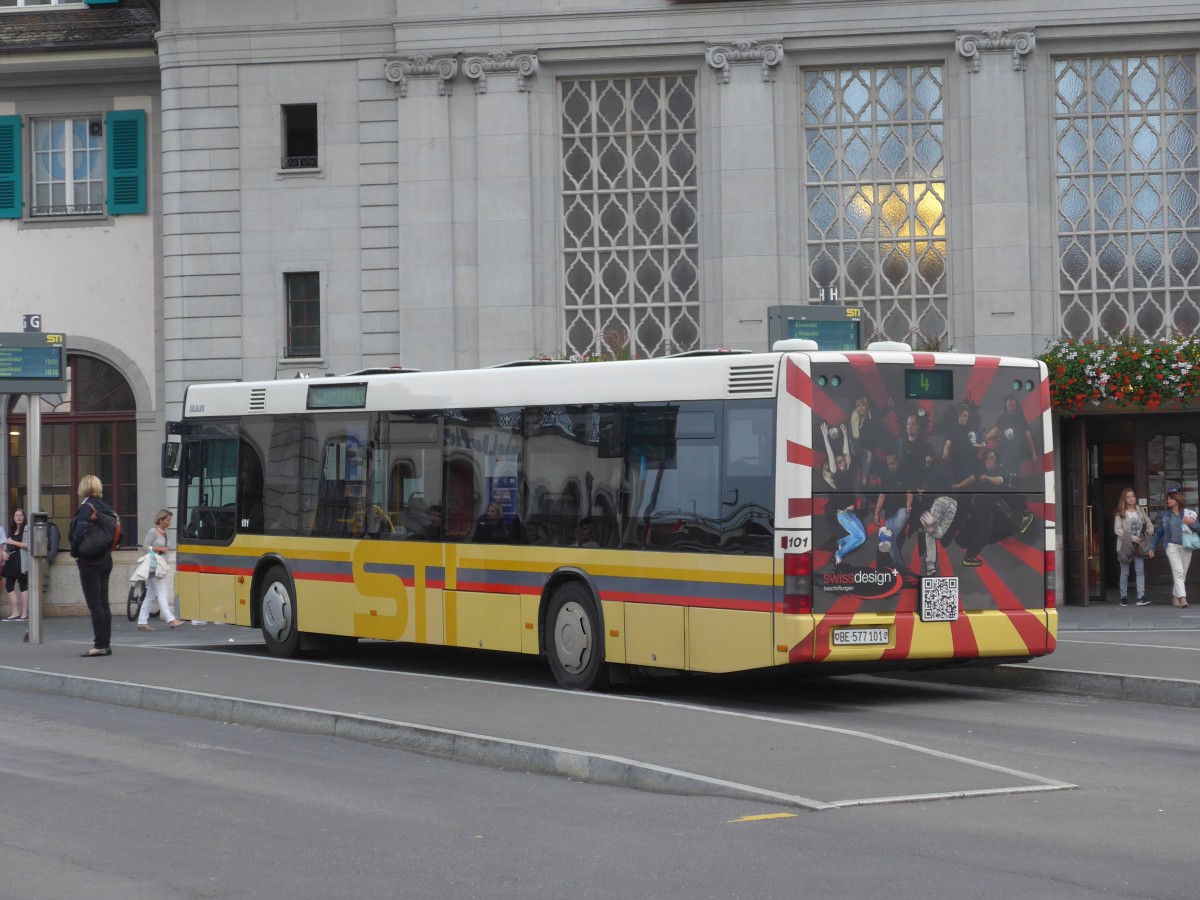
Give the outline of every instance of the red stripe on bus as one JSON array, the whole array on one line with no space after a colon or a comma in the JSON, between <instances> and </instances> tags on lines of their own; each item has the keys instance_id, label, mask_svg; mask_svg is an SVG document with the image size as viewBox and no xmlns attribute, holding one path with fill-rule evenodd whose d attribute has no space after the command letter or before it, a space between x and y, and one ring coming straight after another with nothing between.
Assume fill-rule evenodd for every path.
<instances>
[{"instance_id":1,"label":"red stripe on bus","mask_svg":"<svg viewBox=\"0 0 1200 900\"><path fill-rule=\"evenodd\" d=\"M1039 389L1026 394L1020 401L1021 410L1028 423L1032 423L1041 420L1049 406L1049 387L1048 381L1039 383ZM1040 377L1040 374L1034 376L1031 372L1031 377Z\"/></svg>"},{"instance_id":2,"label":"red stripe on bus","mask_svg":"<svg viewBox=\"0 0 1200 900\"><path fill-rule=\"evenodd\" d=\"M252 575L253 570L251 569L232 567L218 567L202 566L194 564L182 564L176 566L176 572L188 572L200 574L240 575L247 576Z\"/></svg>"},{"instance_id":3,"label":"red stripe on bus","mask_svg":"<svg viewBox=\"0 0 1200 900\"><path fill-rule=\"evenodd\" d=\"M814 389L811 405L815 416L833 426L840 426L845 423L848 413L836 403L821 389Z\"/></svg>"},{"instance_id":4,"label":"red stripe on bus","mask_svg":"<svg viewBox=\"0 0 1200 900\"><path fill-rule=\"evenodd\" d=\"M879 367L872 356L866 353L852 352L846 354L874 410L878 411L886 408L890 394L882 379Z\"/></svg>"},{"instance_id":5,"label":"red stripe on bus","mask_svg":"<svg viewBox=\"0 0 1200 900\"><path fill-rule=\"evenodd\" d=\"M812 396L812 383L811 376L798 366L792 359L788 358L786 362L786 370L785 377L786 389L788 393L806 405L811 406Z\"/></svg>"},{"instance_id":6,"label":"red stripe on bus","mask_svg":"<svg viewBox=\"0 0 1200 900\"><path fill-rule=\"evenodd\" d=\"M849 624L851 618L860 611L862 600L852 595L844 595L833 603L816 628L814 657L812 661L819 662L824 660L832 653L832 631L835 626L840 627Z\"/></svg>"},{"instance_id":7,"label":"red stripe on bus","mask_svg":"<svg viewBox=\"0 0 1200 900\"><path fill-rule=\"evenodd\" d=\"M962 615L960 599L960 617L950 624L953 658L970 658L978 655L978 644L974 634L969 615ZM939 574L946 577L953 576L954 573L948 551L940 554L939 567Z\"/></svg>"},{"instance_id":8,"label":"red stripe on bus","mask_svg":"<svg viewBox=\"0 0 1200 900\"><path fill-rule=\"evenodd\" d=\"M1034 514L1036 519L1048 524L1056 522L1056 504L1043 501L1028 501L1027 505Z\"/></svg>"},{"instance_id":9,"label":"red stripe on bus","mask_svg":"<svg viewBox=\"0 0 1200 900\"><path fill-rule=\"evenodd\" d=\"M963 400L980 404L997 373L1000 363L1000 358L995 356L979 356L975 359L964 395Z\"/></svg>"},{"instance_id":10,"label":"red stripe on bus","mask_svg":"<svg viewBox=\"0 0 1200 900\"><path fill-rule=\"evenodd\" d=\"M466 591L474 591L487 593L519 595L523 593L532 594L540 593L538 589L528 586L488 582L463 581L459 580L455 590Z\"/></svg>"},{"instance_id":11,"label":"red stripe on bus","mask_svg":"<svg viewBox=\"0 0 1200 900\"><path fill-rule=\"evenodd\" d=\"M352 574L331 573L319 572L293 571L293 577L298 581L312 581L330 583L354 583L354 578Z\"/></svg>"},{"instance_id":12,"label":"red stripe on bus","mask_svg":"<svg viewBox=\"0 0 1200 900\"><path fill-rule=\"evenodd\" d=\"M733 600L688 596L684 597L619 591L601 590L601 599L605 601L673 606L681 606L714 609L722 609L748 611L762 611L773 605L767 602L747 600Z\"/></svg>"},{"instance_id":13,"label":"red stripe on bus","mask_svg":"<svg viewBox=\"0 0 1200 900\"><path fill-rule=\"evenodd\" d=\"M974 634L969 615L963 615L960 598L960 614L957 620L950 623L953 658L969 658L978 656L978 643ZM947 552L940 554L939 567L939 574L943 576L953 576L954 572Z\"/></svg>"},{"instance_id":14,"label":"red stripe on bus","mask_svg":"<svg viewBox=\"0 0 1200 900\"><path fill-rule=\"evenodd\" d=\"M1045 561L1045 551L1043 547L1032 547L1022 542L1017 537L1013 536L1001 540L997 545L1005 550L1037 573L1042 574ZM1045 602L1043 597L1041 601L1036 605L1040 607Z\"/></svg>"},{"instance_id":15,"label":"red stripe on bus","mask_svg":"<svg viewBox=\"0 0 1200 900\"><path fill-rule=\"evenodd\" d=\"M799 518L813 515L813 502L811 498L788 498L788 518Z\"/></svg>"},{"instance_id":16,"label":"red stripe on bus","mask_svg":"<svg viewBox=\"0 0 1200 900\"><path fill-rule=\"evenodd\" d=\"M1003 579L986 562L978 570L980 577L996 602L999 610L1009 617L1015 629L1031 653L1044 654L1048 630L1038 616L1028 610L1010 590Z\"/></svg>"},{"instance_id":17,"label":"red stripe on bus","mask_svg":"<svg viewBox=\"0 0 1200 900\"><path fill-rule=\"evenodd\" d=\"M814 461L814 449L791 441L787 441L787 462L805 466L812 468Z\"/></svg>"}]
</instances>

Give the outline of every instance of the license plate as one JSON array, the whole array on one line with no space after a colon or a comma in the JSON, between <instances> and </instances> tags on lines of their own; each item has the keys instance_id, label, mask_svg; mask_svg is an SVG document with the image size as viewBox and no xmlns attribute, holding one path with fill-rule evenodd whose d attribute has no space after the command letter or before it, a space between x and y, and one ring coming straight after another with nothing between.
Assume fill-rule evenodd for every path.
<instances>
[{"instance_id":1,"label":"license plate","mask_svg":"<svg viewBox=\"0 0 1200 900\"><path fill-rule=\"evenodd\" d=\"M861 645L887 645L890 641L889 628L841 628L833 630L833 646Z\"/></svg>"}]
</instances>

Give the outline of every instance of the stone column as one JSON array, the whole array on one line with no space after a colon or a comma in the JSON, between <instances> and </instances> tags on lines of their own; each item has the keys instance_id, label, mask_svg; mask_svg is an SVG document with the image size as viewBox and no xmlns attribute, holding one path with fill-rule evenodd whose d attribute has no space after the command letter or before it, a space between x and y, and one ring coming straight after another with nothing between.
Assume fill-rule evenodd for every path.
<instances>
[{"instance_id":1,"label":"stone column","mask_svg":"<svg viewBox=\"0 0 1200 900\"><path fill-rule=\"evenodd\" d=\"M1028 356L1042 349L1033 345L1033 264L1031 253L1036 237L1027 130L1032 114L1025 76L1026 58L1035 48L1034 32L995 29L978 32L960 32L955 44L968 72L961 108L966 111L962 132L968 143L960 157L971 162L956 181L962 193L952 204L967 230L957 252L952 246L956 286L951 328L959 349ZM969 259L962 248L970 248Z\"/></svg>"},{"instance_id":2,"label":"stone column","mask_svg":"<svg viewBox=\"0 0 1200 900\"><path fill-rule=\"evenodd\" d=\"M461 323L464 332L473 331L478 339L474 347L460 346L458 366L485 365L528 357L534 326L535 271L533 230L536 222L532 173L537 132L530 85L538 70L538 57L530 52L497 51L463 57L463 75L474 83L475 106L474 161L474 255L468 267L459 273L460 298L467 293L475 295L474 321ZM468 310L460 305L461 319Z\"/></svg>"},{"instance_id":3,"label":"stone column","mask_svg":"<svg viewBox=\"0 0 1200 900\"><path fill-rule=\"evenodd\" d=\"M701 187L708 196L703 205L713 211L702 225L702 265L707 285L702 345L725 345L748 349L765 349L767 338L767 307L781 302L779 227L783 173L777 156L775 79L783 59L782 43L747 41L710 45L705 54L716 84L704 106L708 123L702 138L701 158L706 159Z\"/></svg>"},{"instance_id":4,"label":"stone column","mask_svg":"<svg viewBox=\"0 0 1200 900\"><path fill-rule=\"evenodd\" d=\"M456 361L454 347L430 347L428 335L459 335L454 326L455 270L453 222L454 186L451 159L451 92L458 65L454 57L417 56L387 60L384 75L397 86L398 150L398 189L399 359L422 368L454 368Z\"/></svg>"}]
</instances>

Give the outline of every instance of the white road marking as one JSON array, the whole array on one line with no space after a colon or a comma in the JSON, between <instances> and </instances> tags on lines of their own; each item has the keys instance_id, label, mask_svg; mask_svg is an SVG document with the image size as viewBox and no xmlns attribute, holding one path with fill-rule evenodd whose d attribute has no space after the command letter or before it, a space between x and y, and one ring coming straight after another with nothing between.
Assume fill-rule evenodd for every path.
<instances>
[{"instance_id":1,"label":"white road marking","mask_svg":"<svg viewBox=\"0 0 1200 900\"><path fill-rule=\"evenodd\" d=\"M741 789L811 809L817 809L927 801L931 800L1076 789L1078 785L967 757L866 732L813 723L665 700L573 691L560 688L521 684L483 679L405 671L396 672L372 669L372 673L502 687L570 695L586 702L632 702L743 719L858 738L1006 775L1035 783L1003 788L952 791L883 797L822 801L781 794L763 789L642 763L636 765ZM347 666L328 662L253 656L244 658L262 662L324 667L346 670ZM147 645L147 649L208 653L212 650L161 645ZM601 754L589 754L605 759L635 762ZM554 747L554 751L577 753L581 751ZM492 738L509 743L522 743L500 738Z\"/></svg>"}]
</instances>

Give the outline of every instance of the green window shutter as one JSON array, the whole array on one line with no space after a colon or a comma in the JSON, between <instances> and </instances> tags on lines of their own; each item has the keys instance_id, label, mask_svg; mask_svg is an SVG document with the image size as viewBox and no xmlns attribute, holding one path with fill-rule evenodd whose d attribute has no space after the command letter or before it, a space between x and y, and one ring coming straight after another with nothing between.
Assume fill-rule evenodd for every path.
<instances>
[{"instance_id":1,"label":"green window shutter","mask_svg":"<svg viewBox=\"0 0 1200 900\"><path fill-rule=\"evenodd\" d=\"M146 187L146 116L143 110L119 110L106 113L107 159L107 199L108 211L112 215L145 213L147 204Z\"/></svg>"},{"instance_id":2,"label":"green window shutter","mask_svg":"<svg viewBox=\"0 0 1200 900\"><path fill-rule=\"evenodd\" d=\"M0 218L20 218L22 214L21 143L21 116L0 116Z\"/></svg>"}]
</instances>

